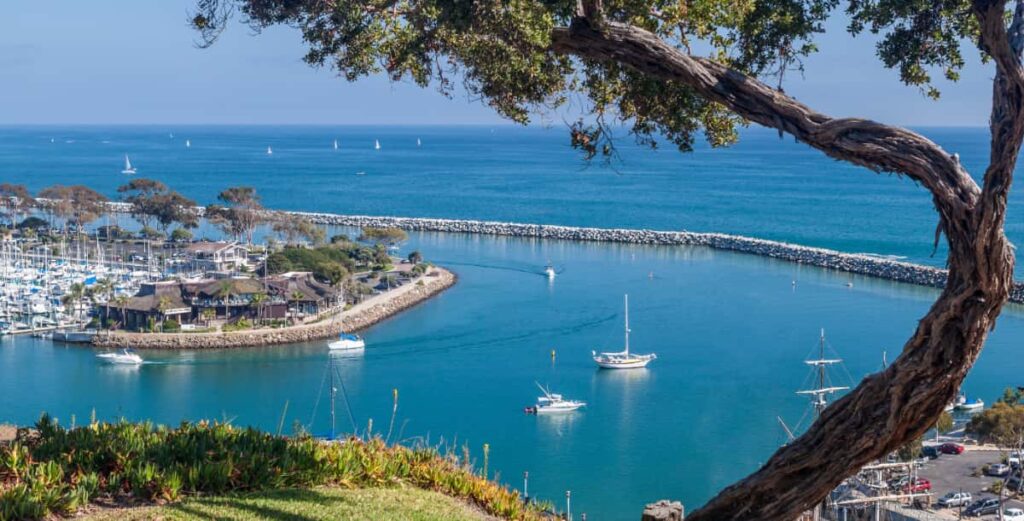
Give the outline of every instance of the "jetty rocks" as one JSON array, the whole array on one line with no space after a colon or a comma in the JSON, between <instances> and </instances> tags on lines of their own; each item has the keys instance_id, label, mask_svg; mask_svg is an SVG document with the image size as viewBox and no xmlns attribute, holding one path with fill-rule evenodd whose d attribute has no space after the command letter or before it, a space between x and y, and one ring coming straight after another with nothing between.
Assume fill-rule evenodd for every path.
<instances>
[{"instance_id":1,"label":"jetty rocks","mask_svg":"<svg viewBox=\"0 0 1024 521\"><path fill-rule=\"evenodd\" d=\"M727 234L623 229L613 229L484 221L420 218L362 216L304 212L287 212L303 216L318 224L357 227L396 227L411 231L423 231L491 235L576 241L613 242L644 245L687 246L700 246L760 256L910 284L940 288L944 287L947 276L946 270L869 255L845 253L833 250ZM1010 298L1011 302L1024 303L1024 284L1019 282L1014 285Z\"/></svg>"},{"instance_id":2,"label":"jetty rocks","mask_svg":"<svg viewBox=\"0 0 1024 521\"><path fill-rule=\"evenodd\" d=\"M216 333L145 333L123 332L100 333L94 337L92 343L94 347L107 348L172 349L203 349L236 348L298 343L321 340L334 337L342 331L351 332L367 328L438 294L455 284L457 279L452 272L434 266L425 274L401 288L371 298L342 313L340 317L325 318L317 322L275 329L268 328Z\"/></svg>"}]
</instances>

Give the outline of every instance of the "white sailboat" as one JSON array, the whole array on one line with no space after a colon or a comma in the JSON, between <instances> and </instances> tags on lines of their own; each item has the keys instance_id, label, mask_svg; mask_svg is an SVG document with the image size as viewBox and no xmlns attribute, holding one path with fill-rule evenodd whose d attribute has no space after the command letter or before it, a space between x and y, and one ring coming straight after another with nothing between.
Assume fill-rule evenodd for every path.
<instances>
[{"instance_id":1,"label":"white sailboat","mask_svg":"<svg viewBox=\"0 0 1024 521\"><path fill-rule=\"evenodd\" d=\"M341 333L337 340L330 342L328 346L330 350L359 350L365 348L365 341L358 335L353 334Z\"/></svg>"},{"instance_id":2,"label":"white sailboat","mask_svg":"<svg viewBox=\"0 0 1024 521\"><path fill-rule=\"evenodd\" d=\"M416 143L418 147L421 146L421 142L420 138L417 138L417 142Z\"/></svg>"},{"instance_id":3,"label":"white sailboat","mask_svg":"<svg viewBox=\"0 0 1024 521\"><path fill-rule=\"evenodd\" d=\"M135 174L137 170L130 162L128 155L126 153L125 158L125 165L122 171L123 174Z\"/></svg>"},{"instance_id":4,"label":"white sailboat","mask_svg":"<svg viewBox=\"0 0 1024 521\"><path fill-rule=\"evenodd\" d=\"M544 396L538 397L536 405L526 407L524 411L528 414L538 414L561 413L571 412L586 406L585 402L581 401L566 399L560 394L553 393L548 389L537 383L538 388L544 393Z\"/></svg>"},{"instance_id":5,"label":"white sailboat","mask_svg":"<svg viewBox=\"0 0 1024 521\"><path fill-rule=\"evenodd\" d=\"M625 297L625 331L624 350L620 352L610 352L598 353L592 350L592 356L595 362L600 368L611 369L625 369L644 368L653 360L657 358L654 353L640 355L630 353L629 338L630 331L629 324L628 301L628 294Z\"/></svg>"},{"instance_id":6,"label":"white sailboat","mask_svg":"<svg viewBox=\"0 0 1024 521\"><path fill-rule=\"evenodd\" d=\"M187 149L191 147L191 143L189 139L186 139L185 145Z\"/></svg>"},{"instance_id":7,"label":"white sailboat","mask_svg":"<svg viewBox=\"0 0 1024 521\"><path fill-rule=\"evenodd\" d=\"M273 153L271 146L268 146L266 152L267 155L272 155Z\"/></svg>"},{"instance_id":8,"label":"white sailboat","mask_svg":"<svg viewBox=\"0 0 1024 521\"><path fill-rule=\"evenodd\" d=\"M339 145L337 140L336 138L333 142L333 148L334 150L338 150L339 149Z\"/></svg>"},{"instance_id":9,"label":"white sailboat","mask_svg":"<svg viewBox=\"0 0 1024 521\"><path fill-rule=\"evenodd\" d=\"M380 150L381 149L381 145L379 141L380 140L375 140L375 148L376 150Z\"/></svg>"}]
</instances>

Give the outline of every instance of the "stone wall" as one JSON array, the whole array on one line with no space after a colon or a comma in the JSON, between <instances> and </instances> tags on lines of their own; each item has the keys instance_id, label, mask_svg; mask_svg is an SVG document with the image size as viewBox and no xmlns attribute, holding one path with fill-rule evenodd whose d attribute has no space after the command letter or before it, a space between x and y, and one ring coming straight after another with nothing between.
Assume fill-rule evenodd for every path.
<instances>
[{"instance_id":1,"label":"stone wall","mask_svg":"<svg viewBox=\"0 0 1024 521\"><path fill-rule=\"evenodd\" d=\"M276 329L262 329L221 333L134 333L128 332L100 333L93 338L93 346L104 348L173 349L203 349L248 347L296 343L321 340L334 337L344 330L350 332L364 329L428 299L450 287L456 282L456 276L450 271L435 267L417 280L424 284L418 285L416 280L394 291L394 295L385 294L363 303L343 313L340 318L326 318L316 323Z\"/></svg>"},{"instance_id":2,"label":"stone wall","mask_svg":"<svg viewBox=\"0 0 1024 521\"><path fill-rule=\"evenodd\" d=\"M348 215L311 212L286 212L304 216L317 224L357 227L396 227L411 231L422 231L494 235L562 240L610 242L650 245L677 245L700 246L762 256L834 270L930 287L942 288L946 280L946 270L867 255L844 253L833 250L727 234L623 229L612 229L466 220ZM1014 285L1010 298L1011 302L1024 303L1024 283L1019 282ZM110 203L110 210L123 212L130 208L123 203Z\"/></svg>"}]
</instances>

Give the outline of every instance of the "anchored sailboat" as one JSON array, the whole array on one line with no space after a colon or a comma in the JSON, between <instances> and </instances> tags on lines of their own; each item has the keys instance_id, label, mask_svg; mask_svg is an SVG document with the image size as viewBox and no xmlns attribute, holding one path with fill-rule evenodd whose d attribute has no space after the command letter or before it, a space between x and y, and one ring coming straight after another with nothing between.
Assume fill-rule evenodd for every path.
<instances>
[{"instance_id":1,"label":"anchored sailboat","mask_svg":"<svg viewBox=\"0 0 1024 521\"><path fill-rule=\"evenodd\" d=\"M266 152L267 155L272 155L273 153L271 146L268 146Z\"/></svg>"},{"instance_id":2,"label":"anchored sailboat","mask_svg":"<svg viewBox=\"0 0 1024 521\"><path fill-rule=\"evenodd\" d=\"M185 144L186 148L190 148L191 147L191 143L189 139L186 139Z\"/></svg>"},{"instance_id":3,"label":"anchored sailboat","mask_svg":"<svg viewBox=\"0 0 1024 521\"><path fill-rule=\"evenodd\" d=\"M600 368L613 369L625 369L644 368L653 360L657 358L655 353L641 355L630 353L629 338L630 331L629 324L628 301L628 294L625 297L625 333L624 350L620 352L611 352L599 353L592 351L592 355L595 362Z\"/></svg>"},{"instance_id":4,"label":"anchored sailboat","mask_svg":"<svg viewBox=\"0 0 1024 521\"><path fill-rule=\"evenodd\" d=\"M127 154L125 156L125 165L122 171L123 174L135 174L137 170L132 165Z\"/></svg>"}]
</instances>

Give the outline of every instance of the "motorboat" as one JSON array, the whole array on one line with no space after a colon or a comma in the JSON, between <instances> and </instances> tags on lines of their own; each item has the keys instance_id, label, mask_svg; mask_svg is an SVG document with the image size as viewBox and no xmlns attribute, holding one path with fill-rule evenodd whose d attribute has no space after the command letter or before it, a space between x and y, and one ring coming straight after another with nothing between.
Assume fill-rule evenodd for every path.
<instances>
[{"instance_id":1,"label":"motorboat","mask_svg":"<svg viewBox=\"0 0 1024 521\"><path fill-rule=\"evenodd\" d=\"M365 348L365 341L358 335L345 333L341 333L337 340L330 342L328 346L330 350L356 350Z\"/></svg>"},{"instance_id":2,"label":"motorboat","mask_svg":"<svg viewBox=\"0 0 1024 521\"><path fill-rule=\"evenodd\" d=\"M985 405L983 400L978 397L975 401L971 402L967 402L961 403L956 406L956 411L967 412L977 412L983 410Z\"/></svg>"},{"instance_id":3,"label":"motorboat","mask_svg":"<svg viewBox=\"0 0 1024 521\"><path fill-rule=\"evenodd\" d=\"M528 414L540 414L563 413L575 411L585 406L585 402L574 400L565 399L561 394L553 393L548 389L537 383L538 388L544 393L544 396L538 397L537 402L534 406L528 406L523 410Z\"/></svg>"},{"instance_id":4,"label":"motorboat","mask_svg":"<svg viewBox=\"0 0 1024 521\"><path fill-rule=\"evenodd\" d=\"M592 350L592 357L595 362L600 368L609 369L627 369L644 368L652 361L658 357L653 353L643 355L630 353L629 338L630 330L629 325L628 302L628 294L625 297L625 331L624 350L620 352L606 352L598 353Z\"/></svg>"},{"instance_id":5,"label":"motorboat","mask_svg":"<svg viewBox=\"0 0 1024 521\"><path fill-rule=\"evenodd\" d=\"M557 273L554 267L553 267L550 263L546 266L544 271L549 280L554 280L556 276Z\"/></svg>"},{"instance_id":6,"label":"motorboat","mask_svg":"<svg viewBox=\"0 0 1024 521\"><path fill-rule=\"evenodd\" d=\"M967 403L967 398L965 394L959 393L956 399L949 404L943 410L948 413L952 412Z\"/></svg>"},{"instance_id":7,"label":"motorboat","mask_svg":"<svg viewBox=\"0 0 1024 521\"><path fill-rule=\"evenodd\" d=\"M143 358L130 349L124 349L120 352L101 353L96 356L103 361L111 364L126 365L138 365L143 363Z\"/></svg>"}]
</instances>

